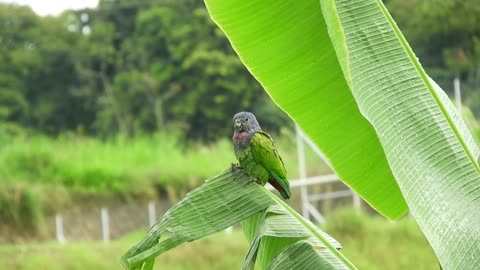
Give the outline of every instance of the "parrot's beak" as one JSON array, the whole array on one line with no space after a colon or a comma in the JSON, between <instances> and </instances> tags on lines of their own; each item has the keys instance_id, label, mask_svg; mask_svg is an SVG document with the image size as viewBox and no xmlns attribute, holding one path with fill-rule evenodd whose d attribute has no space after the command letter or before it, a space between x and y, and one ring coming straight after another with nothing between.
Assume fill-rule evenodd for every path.
<instances>
[{"instance_id":1,"label":"parrot's beak","mask_svg":"<svg viewBox=\"0 0 480 270\"><path fill-rule=\"evenodd\" d=\"M244 126L242 124L239 120L236 120L234 125L236 129L242 131Z\"/></svg>"}]
</instances>

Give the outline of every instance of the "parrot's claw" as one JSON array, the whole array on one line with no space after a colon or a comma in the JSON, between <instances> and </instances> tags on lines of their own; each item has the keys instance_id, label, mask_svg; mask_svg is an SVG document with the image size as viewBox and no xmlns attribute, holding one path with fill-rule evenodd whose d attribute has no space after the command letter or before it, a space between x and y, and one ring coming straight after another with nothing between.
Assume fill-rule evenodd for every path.
<instances>
[{"instance_id":1,"label":"parrot's claw","mask_svg":"<svg viewBox=\"0 0 480 270\"><path fill-rule=\"evenodd\" d=\"M260 185L261 183L259 179L254 177L252 178L251 178L247 181L250 183L254 182Z\"/></svg>"},{"instance_id":2,"label":"parrot's claw","mask_svg":"<svg viewBox=\"0 0 480 270\"><path fill-rule=\"evenodd\" d=\"M237 165L239 164L233 163L231 163L231 169L230 167L231 171L231 172L235 172L237 170L241 168Z\"/></svg>"}]
</instances>

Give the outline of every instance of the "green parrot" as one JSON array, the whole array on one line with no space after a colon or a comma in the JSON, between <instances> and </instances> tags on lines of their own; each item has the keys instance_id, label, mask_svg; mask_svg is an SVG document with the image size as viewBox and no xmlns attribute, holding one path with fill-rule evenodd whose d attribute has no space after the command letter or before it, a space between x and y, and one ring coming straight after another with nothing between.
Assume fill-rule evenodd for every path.
<instances>
[{"instance_id":1,"label":"green parrot","mask_svg":"<svg viewBox=\"0 0 480 270\"><path fill-rule=\"evenodd\" d=\"M258 122L253 114L249 112L239 112L233 117L234 127L234 133L232 138L234 146L235 155L244 171L258 183L264 185L268 182L276 189L278 190L284 199L289 199L291 195L290 187L286 175L286 170L283 161L273 143L271 136L262 130Z\"/></svg>"}]
</instances>

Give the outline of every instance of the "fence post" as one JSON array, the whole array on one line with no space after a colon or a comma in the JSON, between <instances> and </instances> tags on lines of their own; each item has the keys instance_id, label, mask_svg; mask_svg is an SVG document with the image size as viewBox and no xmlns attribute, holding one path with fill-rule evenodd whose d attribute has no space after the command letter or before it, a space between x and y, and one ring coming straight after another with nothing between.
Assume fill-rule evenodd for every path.
<instances>
[{"instance_id":1,"label":"fence post","mask_svg":"<svg viewBox=\"0 0 480 270\"><path fill-rule=\"evenodd\" d=\"M149 226L151 227L155 224L156 218L156 214L155 203L154 201L150 201L148 204L148 210Z\"/></svg>"},{"instance_id":2,"label":"fence post","mask_svg":"<svg viewBox=\"0 0 480 270\"><path fill-rule=\"evenodd\" d=\"M232 235L233 230L233 226L231 226L229 227L224 230L226 234L230 235L231 233Z\"/></svg>"},{"instance_id":3,"label":"fence post","mask_svg":"<svg viewBox=\"0 0 480 270\"><path fill-rule=\"evenodd\" d=\"M353 207L357 212L360 211L361 206L361 202L360 198L356 193L352 192L353 194Z\"/></svg>"},{"instance_id":4,"label":"fence post","mask_svg":"<svg viewBox=\"0 0 480 270\"><path fill-rule=\"evenodd\" d=\"M462 105L461 100L460 81L458 76L457 75L454 79L454 90L456 105L458 111L461 115L461 109Z\"/></svg>"},{"instance_id":5,"label":"fence post","mask_svg":"<svg viewBox=\"0 0 480 270\"><path fill-rule=\"evenodd\" d=\"M109 219L108 213L108 209L106 208L101 208L101 217L102 233L103 241L106 243L108 243L110 239Z\"/></svg>"},{"instance_id":6,"label":"fence post","mask_svg":"<svg viewBox=\"0 0 480 270\"><path fill-rule=\"evenodd\" d=\"M302 185L300 186L301 192L302 210L302 214L304 218L309 219L309 215L308 206L309 202L308 197L308 191L306 185L305 186L306 180L306 168L304 150L304 143L303 134L297 124L296 126L297 149L297 150L299 170L299 175L301 180Z\"/></svg>"},{"instance_id":7,"label":"fence post","mask_svg":"<svg viewBox=\"0 0 480 270\"><path fill-rule=\"evenodd\" d=\"M57 240L60 244L64 244L65 242L63 227L63 223L62 216L58 214L55 217L56 235Z\"/></svg>"}]
</instances>

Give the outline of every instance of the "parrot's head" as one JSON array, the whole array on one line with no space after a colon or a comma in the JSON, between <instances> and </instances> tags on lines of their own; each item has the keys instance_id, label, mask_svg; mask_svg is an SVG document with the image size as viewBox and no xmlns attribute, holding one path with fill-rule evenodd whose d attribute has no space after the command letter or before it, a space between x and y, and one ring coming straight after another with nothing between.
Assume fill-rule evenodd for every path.
<instances>
[{"instance_id":1,"label":"parrot's head","mask_svg":"<svg viewBox=\"0 0 480 270\"><path fill-rule=\"evenodd\" d=\"M253 113L247 112L240 112L236 114L235 114L233 118L234 127L234 131L237 133L245 132L249 134L253 134L261 129L259 124L255 117Z\"/></svg>"}]
</instances>

